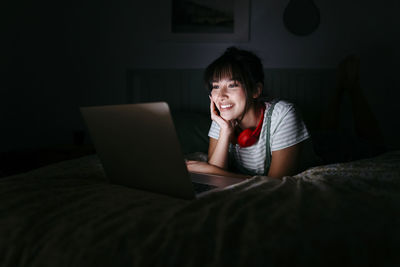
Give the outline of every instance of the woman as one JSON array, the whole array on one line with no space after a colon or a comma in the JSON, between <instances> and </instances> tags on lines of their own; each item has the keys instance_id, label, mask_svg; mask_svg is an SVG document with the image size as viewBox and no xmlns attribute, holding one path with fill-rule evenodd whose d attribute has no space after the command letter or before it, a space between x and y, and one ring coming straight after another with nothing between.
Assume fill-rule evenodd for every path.
<instances>
[{"instance_id":1,"label":"woman","mask_svg":"<svg viewBox=\"0 0 400 267\"><path fill-rule=\"evenodd\" d=\"M210 94L210 107L212 123L209 132L210 141L208 155L208 162L188 161L187 166L189 171L247 178L254 175L266 175L277 178L295 174L299 165L299 156L303 141L310 137L305 125L297 113L293 105L285 101L274 101L264 102L262 95L264 83L264 74L261 60L254 54L248 51L230 47L222 55L209 65L205 71L204 78Z\"/></svg>"}]
</instances>

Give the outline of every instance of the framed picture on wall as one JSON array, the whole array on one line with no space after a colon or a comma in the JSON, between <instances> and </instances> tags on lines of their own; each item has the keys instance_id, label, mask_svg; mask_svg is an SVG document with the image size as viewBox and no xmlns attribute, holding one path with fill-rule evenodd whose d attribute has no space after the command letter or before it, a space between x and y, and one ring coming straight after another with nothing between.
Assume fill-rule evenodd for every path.
<instances>
[{"instance_id":1,"label":"framed picture on wall","mask_svg":"<svg viewBox=\"0 0 400 267\"><path fill-rule=\"evenodd\" d=\"M167 41L198 42L245 42L249 40L249 0L164 0L160 1L161 7L160 25L161 29L161 39Z\"/></svg>"}]
</instances>

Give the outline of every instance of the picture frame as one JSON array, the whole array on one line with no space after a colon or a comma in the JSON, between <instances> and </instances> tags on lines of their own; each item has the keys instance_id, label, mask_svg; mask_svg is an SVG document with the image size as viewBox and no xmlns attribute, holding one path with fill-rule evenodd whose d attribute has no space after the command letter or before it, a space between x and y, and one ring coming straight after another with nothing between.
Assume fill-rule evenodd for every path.
<instances>
[{"instance_id":1,"label":"picture frame","mask_svg":"<svg viewBox=\"0 0 400 267\"><path fill-rule=\"evenodd\" d=\"M160 3L160 27L161 31L160 35L162 41L193 42L249 42L249 22L250 0L222 0L218 1L210 0L162 0Z\"/></svg>"}]
</instances>

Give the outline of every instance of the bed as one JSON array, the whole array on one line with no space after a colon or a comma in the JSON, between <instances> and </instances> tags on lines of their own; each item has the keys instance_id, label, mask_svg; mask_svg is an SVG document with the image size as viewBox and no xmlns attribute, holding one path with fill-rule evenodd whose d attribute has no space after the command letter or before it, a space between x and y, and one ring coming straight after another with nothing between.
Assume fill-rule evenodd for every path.
<instances>
[{"instance_id":1,"label":"bed","mask_svg":"<svg viewBox=\"0 0 400 267\"><path fill-rule=\"evenodd\" d=\"M37 169L0 179L0 266L7 266L290 266L336 266L340 265L375 266L394 266L399 263L400 231L400 151L392 151L372 158L312 167L292 177L285 177L281 180L257 176L221 191L208 193L196 200L188 201L111 184L107 180L99 158L94 154L53 164ZM206 122L206 117L196 114L180 116L174 115L175 122L186 157L198 158L207 143L201 121ZM196 124L184 123L185 120L194 121L196 115Z\"/></svg>"},{"instance_id":2,"label":"bed","mask_svg":"<svg viewBox=\"0 0 400 267\"><path fill-rule=\"evenodd\" d=\"M0 178L0 266L157 266L398 266L400 262L399 250L400 246L400 151L390 151L377 156L356 160L314 166L294 176L275 179L263 176L256 176L220 191L207 193L200 198L192 201L178 199L109 183L97 155L93 154L52 164L26 172ZM183 154L189 159L203 159L207 148L207 134L209 119L205 113L193 111L188 113L172 112Z\"/></svg>"}]
</instances>

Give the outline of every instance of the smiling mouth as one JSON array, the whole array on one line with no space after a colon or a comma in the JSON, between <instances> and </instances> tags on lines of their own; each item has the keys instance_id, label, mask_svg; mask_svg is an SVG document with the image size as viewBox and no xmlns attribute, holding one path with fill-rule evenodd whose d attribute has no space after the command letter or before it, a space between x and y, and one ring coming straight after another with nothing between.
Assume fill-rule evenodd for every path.
<instances>
[{"instance_id":1,"label":"smiling mouth","mask_svg":"<svg viewBox=\"0 0 400 267\"><path fill-rule=\"evenodd\" d=\"M220 105L221 112L222 111L227 110L233 107L233 105L232 104L229 104L225 105Z\"/></svg>"}]
</instances>

